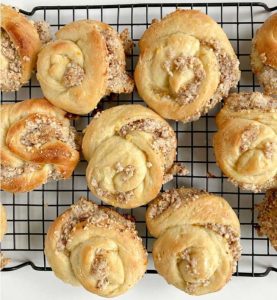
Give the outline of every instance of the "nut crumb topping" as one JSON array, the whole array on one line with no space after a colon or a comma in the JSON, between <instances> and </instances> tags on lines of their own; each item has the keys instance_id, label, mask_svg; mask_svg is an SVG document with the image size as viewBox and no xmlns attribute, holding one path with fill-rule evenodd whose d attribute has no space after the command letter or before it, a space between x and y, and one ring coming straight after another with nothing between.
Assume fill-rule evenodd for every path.
<instances>
[{"instance_id":1,"label":"nut crumb topping","mask_svg":"<svg viewBox=\"0 0 277 300\"><path fill-rule=\"evenodd\" d=\"M257 230L258 235L261 236L266 235L269 239L270 240L273 247L277 250L277 189L268 190L262 202L257 205L256 207L258 211L258 215L257 219L258 223Z\"/></svg>"},{"instance_id":2,"label":"nut crumb topping","mask_svg":"<svg viewBox=\"0 0 277 300\"><path fill-rule=\"evenodd\" d=\"M217 224L208 223L204 225L199 225L211 230L222 236L223 238L227 240L233 259L233 272L237 271L236 270L237 262L239 259L241 255L242 249L240 243L240 238L239 234L234 231L231 226L227 225Z\"/></svg>"},{"instance_id":3,"label":"nut crumb topping","mask_svg":"<svg viewBox=\"0 0 277 300\"><path fill-rule=\"evenodd\" d=\"M232 87L236 87L238 82L240 78L239 64L239 60L235 57L230 57L225 51L221 45L221 43L217 40L212 39L208 41L202 41L202 45L212 48L214 52L219 65L220 73L220 82L214 95L205 109L205 113L217 103L222 100L222 98L228 95L229 91Z\"/></svg>"},{"instance_id":4,"label":"nut crumb topping","mask_svg":"<svg viewBox=\"0 0 277 300\"><path fill-rule=\"evenodd\" d=\"M241 152L245 152L249 150L253 142L258 138L260 131L260 127L257 125L250 125L242 132L241 137L241 141L240 150Z\"/></svg>"},{"instance_id":5,"label":"nut crumb topping","mask_svg":"<svg viewBox=\"0 0 277 300\"><path fill-rule=\"evenodd\" d=\"M51 40L50 26L47 22L43 21L37 21L33 23L39 35L40 40L43 45L47 43Z\"/></svg>"},{"instance_id":6,"label":"nut crumb topping","mask_svg":"<svg viewBox=\"0 0 277 300\"><path fill-rule=\"evenodd\" d=\"M98 227L108 228L107 229L111 228L120 232L128 231L131 232L134 238L135 239L142 240L137 234L134 223L116 214L110 209L104 208L93 203L82 197L77 201L77 203L72 205L70 209L70 214L69 218L65 221L60 231L61 232L56 232L57 242L57 251L66 251L66 244L72 240L70 240L71 232L75 232L75 227L79 222L84 222L83 230L87 230L87 226L91 224Z\"/></svg>"},{"instance_id":7,"label":"nut crumb topping","mask_svg":"<svg viewBox=\"0 0 277 300\"><path fill-rule=\"evenodd\" d=\"M104 290L108 285L109 284L108 275L109 271L110 271L108 263L106 259L107 251L103 249L97 249L96 251L94 260L91 269L92 276L95 277L97 281L96 288L100 290Z\"/></svg>"},{"instance_id":8,"label":"nut crumb topping","mask_svg":"<svg viewBox=\"0 0 277 300\"><path fill-rule=\"evenodd\" d=\"M125 28L120 34L120 38L122 42L124 49L126 55L131 55L132 53L132 52L134 45L133 41L131 40L128 28Z\"/></svg>"},{"instance_id":9,"label":"nut crumb topping","mask_svg":"<svg viewBox=\"0 0 277 300\"><path fill-rule=\"evenodd\" d=\"M180 72L184 72L187 70L191 70L194 74L194 78L189 82L179 88L178 91L170 95L177 103L181 105L188 104L194 101L198 94L202 80L205 78L206 74L201 62L197 57L189 56L180 56L175 58L171 64L169 61L164 62L163 66L171 78L169 79L170 83L174 77L175 72L179 73Z\"/></svg>"},{"instance_id":10,"label":"nut crumb topping","mask_svg":"<svg viewBox=\"0 0 277 300\"><path fill-rule=\"evenodd\" d=\"M132 79L128 75L125 69L126 64L125 61L125 55L123 60L118 53L120 47L122 42L117 32L113 30L106 30L101 32L105 40L107 48L108 54L108 62L109 66L108 71L108 87L107 94L114 93L129 93L133 91L134 83Z\"/></svg>"},{"instance_id":11,"label":"nut crumb topping","mask_svg":"<svg viewBox=\"0 0 277 300\"><path fill-rule=\"evenodd\" d=\"M231 93L225 101L225 106L226 104L227 108L235 112L238 112L244 110L255 110L255 109L267 112L275 111L277 108L277 100L271 97L262 94L262 93L258 92L246 93L248 92L238 93Z\"/></svg>"},{"instance_id":12,"label":"nut crumb topping","mask_svg":"<svg viewBox=\"0 0 277 300\"><path fill-rule=\"evenodd\" d=\"M0 168L0 180L11 180L22 175L27 174L31 172L34 172L40 168L38 164L25 163L20 166L15 166L17 167L11 166L10 166L1 163Z\"/></svg>"},{"instance_id":13,"label":"nut crumb topping","mask_svg":"<svg viewBox=\"0 0 277 300\"><path fill-rule=\"evenodd\" d=\"M185 192L187 193L182 193L177 189L173 189L162 193L158 196L154 202L149 207L149 215L151 219L158 217L168 209L170 208L177 209L182 205L185 205L192 201L198 199L200 195L208 194L205 192L200 190L192 189L191 189Z\"/></svg>"},{"instance_id":14,"label":"nut crumb topping","mask_svg":"<svg viewBox=\"0 0 277 300\"><path fill-rule=\"evenodd\" d=\"M175 143L175 135L173 130L167 125L165 125L155 120L151 119L140 119L127 124L121 127L119 131L119 135L125 137L129 132L136 131L142 131L153 134L152 148L157 151L161 151L164 155L166 159L168 154L175 148L176 141Z\"/></svg>"},{"instance_id":15,"label":"nut crumb topping","mask_svg":"<svg viewBox=\"0 0 277 300\"><path fill-rule=\"evenodd\" d=\"M78 145L76 141L77 137L75 128L71 126L67 126L62 124L62 122L52 117L49 117L45 115L39 114L35 114L34 120L26 120L25 125L25 129L23 134L20 140L22 145L26 146L26 149L29 153L41 148L45 144L52 141L52 140L57 139L69 145L73 149L78 149Z\"/></svg>"},{"instance_id":16,"label":"nut crumb topping","mask_svg":"<svg viewBox=\"0 0 277 300\"><path fill-rule=\"evenodd\" d=\"M0 75L0 89L5 92L14 91L18 90L21 85L22 71L22 64L20 58L19 51L18 53L18 48L13 42L6 31L1 28L1 53L4 58L3 61L1 58Z\"/></svg>"},{"instance_id":17,"label":"nut crumb topping","mask_svg":"<svg viewBox=\"0 0 277 300\"><path fill-rule=\"evenodd\" d=\"M129 179L135 175L136 168L132 165L128 165L124 167L122 166L120 162L118 162L115 166L116 173L123 173L122 181L125 182L129 180Z\"/></svg>"},{"instance_id":18,"label":"nut crumb topping","mask_svg":"<svg viewBox=\"0 0 277 300\"><path fill-rule=\"evenodd\" d=\"M81 85L81 84L84 79L85 73L83 68L78 64L74 62L72 62L67 65L67 66L63 76L63 83L66 88L69 88Z\"/></svg>"}]
</instances>

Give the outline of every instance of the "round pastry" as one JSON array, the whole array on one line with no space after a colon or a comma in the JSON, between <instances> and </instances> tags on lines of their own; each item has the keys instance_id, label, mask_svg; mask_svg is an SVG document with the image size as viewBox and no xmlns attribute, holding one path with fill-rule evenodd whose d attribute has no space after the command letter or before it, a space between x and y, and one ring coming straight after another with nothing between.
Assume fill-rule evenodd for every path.
<instances>
[{"instance_id":1,"label":"round pastry","mask_svg":"<svg viewBox=\"0 0 277 300\"><path fill-rule=\"evenodd\" d=\"M56 180L69 178L73 171L79 160L78 144L76 130L71 126L65 112L54 106L44 99L30 99L14 104L5 104L1 106L0 149L0 161L1 165L0 174L0 188L6 191L13 192L27 192L52 179Z\"/></svg>"},{"instance_id":2,"label":"round pastry","mask_svg":"<svg viewBox=\"0 0 277 300\"><path fill-rule=\"evenodd\" d=\"M256 192L262 191L273 187L277 187L277 100L257 92L255 93L248 93L232 94L225 100L225 104L223 108L216 117L216 123L219 131L214 135L213 143L216 161L223 172L234 184L242 188Z\"/></svg>"},{"instance_id":3,"label":"round pastry","mask_svg":"<svg viewBox=\"0 0 277 300\"><path fill-rule=\"evenodd\" d=\"M176 137L174 132L168 123L151 110L139 105L121 105L103 111L98 118L94 118L85 131L82 146L84 157L89 163L86 172L86 176L89 187L92 193L104 201L114 206L124 208L132 208L140 206L147 203L158 195L164 181L168 181L168 173L172 173L174 159L176 154Z\"/></svg>"},{"instance_id":4,"label":"round pastry","mask_svg":"<svg viewBox=\"0 0 277 300\"><path fill-rule=\"evenodd\" d=\"M74 285L81 285L90 292L106 297L113 297L122 294L135 285L142 277L146 271L147 261L147 253L143 246L141 238L138 237L134 223L128 220L110 208L98 206L82 197L76 204L62 214L51 225L46 236L45 251L46 257L56 276L65 282Z\"/></svg>"},{"instance_id":5,"label":"round pastry","mask_svg":"<svg viewBox=\"0 0 277 300\"><path fill-rule=\"evenodd\" d=\"M277 251L277 189L271 189L273 190L268 190L263 201L259 204L257 206L258 214L257 218L258 224L257 231L260 236L266 235L269 239L274 249Z\"/></svg>"},{"instance_id":6,"label":"round pastry","mask_svg":"<svg viewBox=\"0 0 277 300\"><path fill-rule=\"evenodd\" d=\"M155 266L158 272L166 279L168 283L192 295L202 295L220 290L230 279L233 272L235 271L237 263L241 253L241 249L239 240L240 236L240 226L239 221L235 213L226 201L222 198L199 190L188 188L181 188L167 191L159 195L155 200L151 202L146 212L146 221L148 229L153 236L157 238L153 247L153 257Z\"/></svg>"},{"instance_id":7,"label":"round pastry","mask_svg":"<svg viewBox=\"0 0 277 300\"><path fill-rule=\"evenodd\" d=\"M260 83L264 89L264 92L267 94L277 95L277 41L276 37L277 31L277 13L275 13L265 21L263 25L257 31L255 36L252 41L251 64L253 73L256 74Z\"/></svg>"},{"instance_id":8,"label":"round pastry","mask_svg":"<svg viewBox=\"0 0 277 300\"><path fill-rule=\"evenodd\" d=\"M44 96L53 104L69 112L76 114L84 114L88 113L94 109L102 97L111 93L130 93L133 89L133 81L127 74L125 70L126 65L124 49L124 44L118 33L109 25L97 21L87 20L72 22L60 29L56 34L57 40L47 44L39 54L37 65L37 77L40 83Z\"/></svg>"},{"instance_id":9,"label":"round pastry","mask_svg":"<svg viewBox=\"0 0 277 300\"><path fill-rule=\"evenodd\" d=\"M135 71L135 81L139 94L151 108L165 118L186 122L198 119L201 115L206 113L227 95L230 89L236 86L240 77L239 62L227 37L221 28L213 19L199 11L189 10L177 10L159 21L155 21L144 33L139 43L140 55Z\"/></svg>"},{"instance_id":10,"label":"round pastry","mask_svg":"<svg viewBox=\"0 0 277 300\"><path fill-rule=\"evenodd\" d=\"M0 242L1 242L7 230L7 223L6 210L5 208L1 203L0 201Z\"/></svg>"},{"instance_id":11,"label":"round pastry","mask_svg":"<svg viewBox=\"0 0 277 300\"><path fill-rule=\"evenodd\" d=\"M0 8L1 22L1 42L0 65L0 90L6 92L13 91L17 91L24 83L28 82L36 63L37 55L42 45L40 37L45 41L50 38L48 28L45 22L41 22L35 23L29 20L23 15L11 7L2 4Z\"/></svg>"}]
</instances>

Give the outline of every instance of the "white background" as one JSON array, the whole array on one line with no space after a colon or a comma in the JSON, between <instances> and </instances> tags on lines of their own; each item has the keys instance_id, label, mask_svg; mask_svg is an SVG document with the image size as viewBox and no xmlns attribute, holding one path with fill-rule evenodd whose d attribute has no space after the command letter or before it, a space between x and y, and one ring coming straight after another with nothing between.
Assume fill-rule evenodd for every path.
<instances>
[{"instance_id":1,"label":"white background","mask_svg":"<svg viewBox=\"0 0 277 300\"><path fill-rule=\"evenodd\" d=\"M85 291L84 289L72 287L63 283L54 277L53 272L40 272L34 271L29 267L13 272L0 273L0 300L17 300L21 299L36 300L59 300L63 299L70 300L76 299L80 300L91 299L102 299ZM277 300L277 273L272 273L264 278L253 278L233 277L232 281L221 291L215 294L206 295L201 297L201 300L215 299L225 300L244 299L259 300L257 299ZM193 298L171 286L167 285L163 278L157 275L145 275L143 279L130 291L117 299L127 300L156 299L164 300L171 299L177 300ZM34 6L43 5L54 5L109 4L157 2L161 2L161 0L156 0L147 1L139 0L135 1L129 0L104 0L100 1L70 0L35 0L29 1L11 0L4 0L5 4L10 4L26 10L31 10ZM277 5L277 0L263 0L270 6ZM168 0L165 2L180 2L175 0L173 1ZM217 2L219 1L209 0L209 2ZM232 2L222 0L219 2ZM243 3L249 1L239 1Z\"/></svg>"}]
</instances>

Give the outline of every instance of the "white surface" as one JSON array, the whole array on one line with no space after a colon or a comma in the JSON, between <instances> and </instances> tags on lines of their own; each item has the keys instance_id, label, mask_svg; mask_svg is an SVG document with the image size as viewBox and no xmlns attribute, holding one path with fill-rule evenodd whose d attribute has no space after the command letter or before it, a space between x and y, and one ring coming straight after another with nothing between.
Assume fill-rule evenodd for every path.
<instances>
[{"instance_id":1,"label":"white surface","mask_svg":"<svg viewBox=\"0 0 277 300\"><path fill-rule=\"evenodd\" d=\"M0 300L13 300L24 299L33 300L38 299L42 300L46 299L57 300L63 299L70 300L76 299L80 300L89 299L102 299L87 292L81 288L74 288L61 282L55 278L52 272L37 272L28 267L15 272L0 273ZM200 298L204 300L215 299L227 300L230 299L259 299L276 300L276 292L277 274L273 273L264 278L253 278L233 277L232 281L221 291L215 294L207 295ZM133 299L131 300L157 298L162 299L172 299L176 300L189 298L193 298L166 284L164 280L158 275L145 275L144 279L133 289L123 296L119 297L121 299ZM38 0L26 1L15 0L11 1L7 0L4 3L13 5L26 10L31 10L33 6L44 5L96 4L138 3L149 2L161 2L161 0L144 1L142 0L133 1L129 0L122 0L116 1L112 0L96 1L70 0L64 1L60 0ZM264 0L270 6L276 5L276 0ZM177 2L168 0L165 2ZM219 2L211 0L208 2ZM220 1L224 3L229 1ZM244 3L249 1L240 1Z\"/></svg>"}]
</instances>

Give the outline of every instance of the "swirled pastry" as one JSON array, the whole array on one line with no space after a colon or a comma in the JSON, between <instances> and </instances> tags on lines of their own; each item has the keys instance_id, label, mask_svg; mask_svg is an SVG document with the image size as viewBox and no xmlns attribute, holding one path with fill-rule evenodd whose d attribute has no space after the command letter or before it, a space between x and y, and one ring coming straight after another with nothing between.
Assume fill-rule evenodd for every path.
<instances>
[{"instance_id":1,"label":"swirled pastry","mask_svg":"<svg viewBox=\"0 0 277 300\"><path fill-rule=\"evenodd\" d=\"M0 65L0 90L6 92L19 90L20 87L29 80L36 63L38 53L41 47L43 42L47 42L50 38L49 29L46 23L41 21L36 23L30 21L23 15L9 6L1 5L1 42ZM41 42L40 38L44 39Z\"/></svg>"},{"instance_id":2,"label":"swirled pastry","mask_svg":"<svg viewBox=\"0 0 277 300\"><path fill-rule=\"evenodd\" d=\"M4 206L3 206L0 201L0 242L1 242L7 230L7 221L6 210ZM1 251L1 245L0 248L0 270L2 270L10 261L10 259L5 257L3 253Z\"/></svg>"},{"instance_id":3,"label":"swirled pastry","mask_svg":"<svg viewBox=\"0 0 277 300\"><path fill-rule=\"evenodd\" d=\"M53 104L69 112L76 114L85 114L94 109L102 97L111 93L130 93L133 89L133 81L127 74L125 70L126 65L124 49L124 44L118 33L109 25L97 21L87 20L82 20L71 23L65 26L56 33L57 40L45 46L39 54L37 66L37 77L40 83L44 96Z\"/></svg>"},{"instance_id":4,"label":"swirled pastry","mask_svg":"<svg viewBox=\"0 0 277 300\"><path fill-rule=\"evenodd\" d=\"M218 103L229 92L230 88L236 86L240 76L238 60L226 35L218 24L208 16L199 11L189 10L177 10L160 21L154 22L144 33L139 43L141 53L135 71L135 81L139 94L149 106L165 118L186 122L197 119Z\"/></svg>"},{"instance_id":5,"label":"swirled pastry","mask_svg":"<svg viewBox=\"0 0 277 300\"><path fill-rule=\"evenodd\" d=\"M85 132L82 147L85 159L89 162L86 172L88 185L93 194L108 203L114 206L124 208L133 208L147 203L155 197L156 197L160 190L163 182L167 180L167 173L171 173L176 152L176 137L173 130L168 123L151 110L139 105L121 105L102 112L99 117L92 120Z\"/></svg>"},{"instance_id":6,"label":"swirled pastry","mask_svg":"<svg viewBox=\"0 0 277 300\"><path fill-rule=\"evenodd\" d=\"M257 92L255 93L249 93L231 94L226 100L223 108L216 117L216 123L219 131L213 137L214 151L217 163L226 176L236 185L242 188L256 192L268 189L273 187L277 187L277 100L268 96L262 94Z\"/></svg>"},{"instance_id":7,"label":"swirled pastry","mask_svg":"<svg viewBox=\"0 0 277 300\"><path fill-rule=\"evenodd\" d=\"M69 178L78 162L79 158L78 145L76 131L70 124L65 112L54 106L44 99L32 99L13 104L7 104L1 105L1 115L0 138L1 145L0 152L0 161L1 165L0 174L0 185L1 189L11 192L23 192L30 191L51 179L57 180Z\"/></svg>"},{"instance_id":8,"label":"swirled pastry","mask_svg":"<svg viewBox=\"0 0 277 300\"><path fill-rule=\"evenodd\" d=\"M138 237L134 224L110 208L98 206L82 197L78 202L56 219L49 228L46 239L45 250L46 257L56 276L65 282L74 285L81 285L89 291L104 297L112 297L117 296L125 292L136 284L142 277L146 271L147 259L147 254L143 246L141 238Z\"/></svg>"},{"instance_id":9,"label":"swirled pastry","mask_svg":"<svg viewBox=\"0 0 277 300\"><path fill-rule=\"evenodd\" d=\"M263 201L257 205L258 215L257 219L258 223L257 231L260 236L266 235L269 239L270 240L272 245L277 252L277 189L271 189L273 190L268 190Z\"/></svg>"},{"instance_id":10,"label":"swirled pastry","mask_svg":"<svg viewBox=\"0 0 277 300\"><path fill-rule=\"evenodd\" d=\"M150 204L146 212L146 218L147 226L151 234L158 239L154 242L153 251L153 257L155 266L158 272L166 279L168 283L192 295L200 295L210 293L219 290L230 280L231 276L234 271L241 252L239 240L240 234L240 225L237 217L235 213L229 205L223 198L194 189L184 188L170 190L161 194Z\"/></svg>"},{"instance_id":11,"label":"swirled pastry","mask_svg":"<svg viewBox=\"0 0 277 300\"><path fill-rule=\"evenodd\" d=\"M0 242L1 242L7 230L7 220L5 207L1 204L1 201L0 203Z\"/></svg>"},{"instance_id":12,"label":"swirled pastry","mask_svg":"<svg viewBox=\"0 0 277 300\"><path fill-rule=\"evenodd\" d=\"M251 64L253 73L257 75L259 81L263 88L266 94L270 94L277 95L277 13L275 13L265 21L263 25L257 31L255 36L252 41Z\"/></svg>"}]
</instances>

